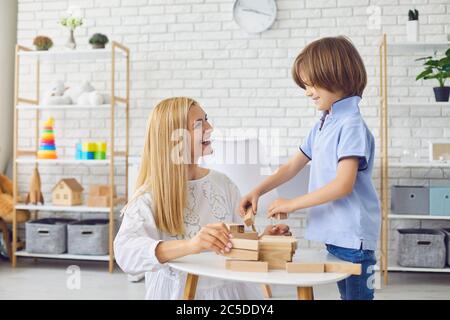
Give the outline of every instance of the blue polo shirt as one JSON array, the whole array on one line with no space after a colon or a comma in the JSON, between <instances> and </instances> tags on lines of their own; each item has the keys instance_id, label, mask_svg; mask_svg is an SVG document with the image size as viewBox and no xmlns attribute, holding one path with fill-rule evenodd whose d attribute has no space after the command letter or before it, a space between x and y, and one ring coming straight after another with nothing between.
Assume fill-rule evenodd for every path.
<instances>
[{"instance_id":1,"label":"blue polo shirt","mask_svg":"<svg viewBox=\"0 0 450 320\"><path fill-rule=\"evenodd\" d=\"M375 145L374 138L361 116L359 108L360 97L352 96L339 100L333 104L322 125L320 120L309 133L300 149L311 161L309 188L309 193L326 185L336 177L338 164L341 159L348 157L359 157L359 167L353 190L350 195L309 209L306 239L353 249L376 250L381 224L381 217L379 200L372 179Z\"/></svg>"}]
</instances>

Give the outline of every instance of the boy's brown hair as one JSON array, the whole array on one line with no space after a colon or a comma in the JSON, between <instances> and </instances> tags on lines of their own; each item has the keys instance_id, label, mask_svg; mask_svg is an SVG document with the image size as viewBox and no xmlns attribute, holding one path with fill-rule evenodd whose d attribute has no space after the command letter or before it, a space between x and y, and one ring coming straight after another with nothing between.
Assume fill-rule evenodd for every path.
<instances>
[{"instance_id":1,"label":"boy's brown hair","mask_svg":"<svg viewBox=\"0 0 450 320\"><path fill-rule=\"evenodd\" d=\"M365 67L361 57L358 52L349 39L343 36L336 37L328 37L317 40L307 45L297 57L294 63L292 70L293 79L301 88L305 89L305 85L320 87L332 92L337 92L342 91L345 96L357 95L362 97L362 95L367 83L367 75ZM302 74L305 79L300 76L300 72Z\"/></svg>"}]
</instances>

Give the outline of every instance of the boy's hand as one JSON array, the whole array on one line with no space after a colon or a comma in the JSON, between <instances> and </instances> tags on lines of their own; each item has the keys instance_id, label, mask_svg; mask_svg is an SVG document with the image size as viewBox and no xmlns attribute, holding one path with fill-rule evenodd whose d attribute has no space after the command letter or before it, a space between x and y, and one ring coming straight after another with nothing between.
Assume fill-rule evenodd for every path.
<instances>
[{"instance_id":1,"label":"boy's hand","mask_svg":"<svg viewBox=\"0 0 450 320\"><path fill-rule=\"evenodd\" d=\"M240 202L239 207L239 212L242 217L245 216L247 209L251 206L253 210L253 212L256 216L257 210L257 205L259 197L259 194L255 192L250 192L250 193L243 197Z\"/></svg>"},{"instance_id":2,"label":"boy's hand","mask_svg":"<svg viewBox=\"0 0 450 320\"><path fill-rule=\"evenodd\" d=\"M285 236L291 236L292 234L289 229L289 226L284 224L278 224L273 226L271 225L267 226L264 231L263 234L264 235Z\"/></svg>"},{"instance_id":3,"label":"boy's hand","mask_svg":"<svg viewBox=\"0 0 450 320\"><path fill-rule=\"evenodd\" d=\"M281 198L279 198L273 202L272 203L269 207L267 215L268 218L270 218L278 213L288 213L286 214L293 212L295 209L292 200Z\"/></svg>"}]
</instances>

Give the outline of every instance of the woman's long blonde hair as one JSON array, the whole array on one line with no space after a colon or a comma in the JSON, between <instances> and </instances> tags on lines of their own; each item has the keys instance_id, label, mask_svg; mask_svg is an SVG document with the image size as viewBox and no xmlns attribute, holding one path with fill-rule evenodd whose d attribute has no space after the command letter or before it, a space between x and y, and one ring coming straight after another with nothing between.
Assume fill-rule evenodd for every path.
<instances>
[{"instance_id":1,"label":"woman's long blonde hair","mask_svg":"<svg viewBox=\"0 0 450 320\"><path fill-rule=\"evenodd\" d=\"M173 153L180 141L174 141L173 134L179 130L187 130L188 124L188 111L192 105L197 104L195 100L184 97L176 97L163 100L156 106L149 117L146 133L146 138L139 171L135 186L135 191L131 201L146 192L150 192L152 196L154 217L158 229L171 235L184 235L185 232L183 214L186 204L187 182L187 165L174 161ZM190 150L183 150L190 154Z\"/></svg>"}]
</instances>

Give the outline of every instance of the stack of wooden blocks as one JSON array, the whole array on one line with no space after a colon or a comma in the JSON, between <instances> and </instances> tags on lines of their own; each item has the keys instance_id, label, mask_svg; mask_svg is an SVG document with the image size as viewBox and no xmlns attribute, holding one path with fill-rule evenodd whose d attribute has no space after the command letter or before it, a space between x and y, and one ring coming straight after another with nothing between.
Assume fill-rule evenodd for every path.
<instances>
[{"instance_id":1,"label":"stack of wooden blocks","mask_svg":"<svg viewBox=\"0 0 450 320\"><path fill-rule=\"evenodd\" d=\"M233 247L229 252L223 255L228 258L226 261L226 269L233 271L248 272L265 272L278 269L285 270L289 273L322 273L326 272L343 273L348 273L354 275L361 275L361 265L352 263L340 262L291 262L297 248L297 241L295 237L289 236L263 236L259 238L257 232L245 232L244 225L236 224L226 224L233 236L231 240Z\"/></svg>"},{"instance_id":2,"label":"stack of wooden blocks","mask_svg":"<svg viewBox=\"0 0 450 320\"><path fill-rule=\"evenodd\" d=\"M224 254L225 257L229 258L226 262L226 269L237 271L260 272L266 272L270 269L286 269L286 263L291 261L297 247L297 242L294 237L286 236L263 236L259 238L257 232L244 232L244 225L234 224L226 224L233 236L231 240L233 247L229 252Z\"/></svg>"}]
</instances>

